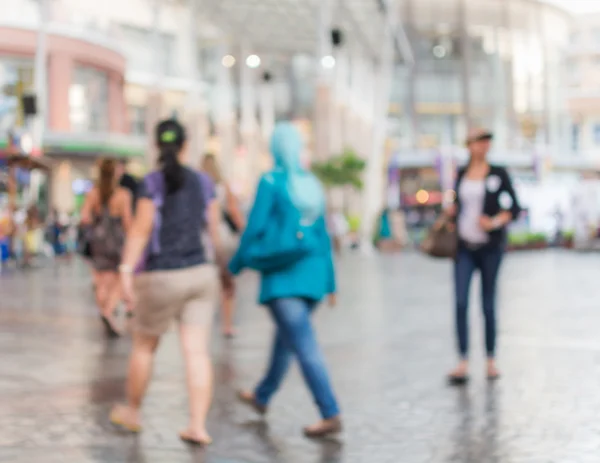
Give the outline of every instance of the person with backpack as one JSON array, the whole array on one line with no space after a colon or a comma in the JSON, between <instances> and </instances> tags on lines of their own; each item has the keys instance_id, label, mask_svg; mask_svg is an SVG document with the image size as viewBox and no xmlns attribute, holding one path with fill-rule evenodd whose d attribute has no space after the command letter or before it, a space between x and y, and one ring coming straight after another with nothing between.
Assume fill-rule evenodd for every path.
<instances>
[{"instance_id":1,"label":"person with backpack","mask_svg":"<svg viewBox=\"0 0 600 463\"><path fill-rule=\"evenodd\" d=\"M217 262L222 263L219 228L221 212L215 193L215 187L209 177L184 166L186 151L186 131L177 120L169 119L159 123L155 132L156 142L160 152L158 160L159 169L146 176L140 186L135 218L127 238L120 270L125 299L131 308L135 308L132 322L133 343L129 366L126 394L128 403L114 407L110 420L120 428L133 432L141 431L140 409L151 376L153 359L162 335L167 332L173 319L178 322L180 339L185 360L190 412L189 427L179 435L181 439L192 444L207 445L212 442L205 425L212 398L212 368L210 354L210 340L214 313L220 292L218 268L209 261L201 236L206 229L215 248Z\"/></svg>"},{"instance_id":2,"label":"person with backpack","mask_svg":"<svg viewBox=\"0 0 600 463\"><path fill-rule=\"evenodd\" d=\"M128 190L118 185L117 169L116 162L111 159L100 160L97 183L87 194L81 213L81 222L85 228L86 239L89 246L89 252L94 278L96 299L108 337L119 337L121 333L117 327L115 320L115 311L122 298L121 287L118 270L121 259L126 233L132 223L131 196Z\"/></svg>"},{"instance_id":3,"label":"person with backpack","mask_svg":"<svg viewBox=\"0 0 600 463\"><path fill-rule=\"evenodd\" d=\"M332 248L326 224L325 196L319 181L308 171L303 169L301 161L302 145L300 133L291 123L279 123L274 130L270 147L274 160L274 169L263 176L259 183L254 204L238 250L228 267L235 276L245 268L257 270L261 275L260 304L266 306L276 327L270 363L265 376L253 391L241 391L238 395L239 400L260 414L265 414L271 400L283 382L293 357L299 361L302 373L322 416L322 421L303 430L308 438L321 438L340 432L342 428L339 407L332 388L324 359L311 322L311 317L321 300L328 294L330 305L335 305L335 280Z\"/></svg>"},{"instance_id":4,"label":"person with backpack","mask_svg":"<svg viewBox=\"0 0 600 463\"><path fill-rule=\"evenodd\" d=\"M216 193L222 212L222 218L220 226L223 247L227 256L232 256L239 244L239 235L245 226L245 219L238 202L232 190L227 182L223 179L215 156L211 154L204 155L202 163L202 171L209 175L215 184L216 188ZM233 277L227 270L221 275L222 289L222 332L225 337L230 338L235 335L234 324L235 298L235 282Z\"/></svg>"}]
</instances>

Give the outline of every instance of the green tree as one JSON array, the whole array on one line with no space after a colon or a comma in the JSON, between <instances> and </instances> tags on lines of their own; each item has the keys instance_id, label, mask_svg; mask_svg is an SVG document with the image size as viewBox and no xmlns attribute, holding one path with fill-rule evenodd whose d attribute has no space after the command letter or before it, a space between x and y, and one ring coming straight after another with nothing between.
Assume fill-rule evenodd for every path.
<instances>
[{"instance_id":1,"label":"green tree","mask_svg":"<svg viewBox=\"0 0 600 463\"><path fill-rule=\"evenodd\" d=\"M363 187L362 175L366 167L366 162L358 156L354 150L347 148L339 155L333 157L323 162L315 162L312 166L312 171L320 180L329 193L334 189L340 189L343 204L343 210L348 214L348 190L352 189L360 191Z\"/></svg>"},{"instance_id":2,"label":"green tree","mask_svg":"<svg viewBox=\"0 0 600 463\"><path fill-rule=\"evenodd\" d=\"M318 177L326 188L347 187L351 187L357 190L362 190L363 186L362 174L366 166L366 162L358 156L354 150L347 148L339 155L333 157L326 161L313 163L312 168L313 173Z\"/></svg>"}]
</instances>

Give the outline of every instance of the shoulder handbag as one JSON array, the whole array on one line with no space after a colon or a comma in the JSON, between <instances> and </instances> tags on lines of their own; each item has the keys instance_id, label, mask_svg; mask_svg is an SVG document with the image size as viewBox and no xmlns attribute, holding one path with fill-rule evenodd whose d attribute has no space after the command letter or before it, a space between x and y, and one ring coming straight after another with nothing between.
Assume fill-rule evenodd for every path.
<instances>
[{"instance_id":1,"label":"shoulder handbag","mask_svg":"<svg viewBox=\"0 0 600 463\"><path fill-rule=\"evenodd\" d=\"M293 205L285 193L285 189L281 187L285 179L282 174L271 174L270 179L277 189L270 214L268 225L262 233L249 245L245 258L246 266L262 273L271 273L284 270L292 266L313 252L318 248L318 241L312 226L303 226L301 222L301 214Z\"/></svg>"},{"instance_id":2,"label":"shoulder handbag","mask_svg":"<svg viewBox=\"0 0 600 463\"><path fill-rule=\"evenodd\" d=\"M420 248L425 253L432 257L439 258L455 258L457 252L458 240L455 225L449 218L442 218L430 229L426 237L421 244Z\"/></svg>"}]
</instances>

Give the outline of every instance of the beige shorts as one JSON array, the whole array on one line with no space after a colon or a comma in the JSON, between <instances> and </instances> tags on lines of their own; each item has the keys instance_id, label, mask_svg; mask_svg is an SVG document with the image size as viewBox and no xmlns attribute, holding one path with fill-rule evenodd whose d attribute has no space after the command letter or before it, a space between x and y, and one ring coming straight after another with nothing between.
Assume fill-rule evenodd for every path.
<instances>
[{"instance_id":1,"label":"beige shorts","mask_svg":"<svg viewBox=\"0 0 600 463\"><path fill-rule=\"evenodd\" d=\"M220 292L220 284L216 267L209 264L178 270L147 272L137 276L135 283L136 293L138 298L134 319L134 329L147 334L160 336L165 333L174 319L184 325L211 325Z\"/></svg>"}]
</instances>

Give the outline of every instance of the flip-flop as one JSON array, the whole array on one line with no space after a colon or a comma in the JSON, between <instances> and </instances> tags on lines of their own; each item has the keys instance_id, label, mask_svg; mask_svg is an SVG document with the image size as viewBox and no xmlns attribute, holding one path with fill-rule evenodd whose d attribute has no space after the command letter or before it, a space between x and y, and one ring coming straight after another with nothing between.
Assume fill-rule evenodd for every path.
<instances>
[{"instance_id":1,"label":"flip-flop","mask_svg":"<svg viewBox=\"0 0 600 463\"><path fill-rule=\"evenodd\" d=\"M500 373L496 372L495 374L488 374L487 376L487 380L491 382L499 380L501 376Z\"/></svg>"},{"instance_id":2,"label":"flip-flop","mask_svg":"<svg viewBox=\"0 0 600 463\"><path fill-rule=\"evenodd\" d=\"M136 434L142 432L142 426L138 424L127 423L119 417L117 412L113 411L110 416L110 422L115 426L124 431Z\"/></svg>"},{"instance_id":3,"label":"flip-flop","mask_svg":"<svg viewBox=\"0 0 600 463\"><path fill-rule=\"evenodd\" d=\"M448 380L448 384L451 386L462 386L466 385L469 381L469 376L467 375L454 375L450 374L447 378Z\"/></svg>"},{"instance_id":4,"label":"flip-flop","mask_svg":"<svg viewBox=\"0 0 600 463\"><path fill-rule=\"evenodd\" d=\"M188 444L201 447L206 447L212 444L213 440L210 438L206 440L197 439L189 435L185 432L181 432L179 436L182 441Z\"/></svg>"}]
</instances>

